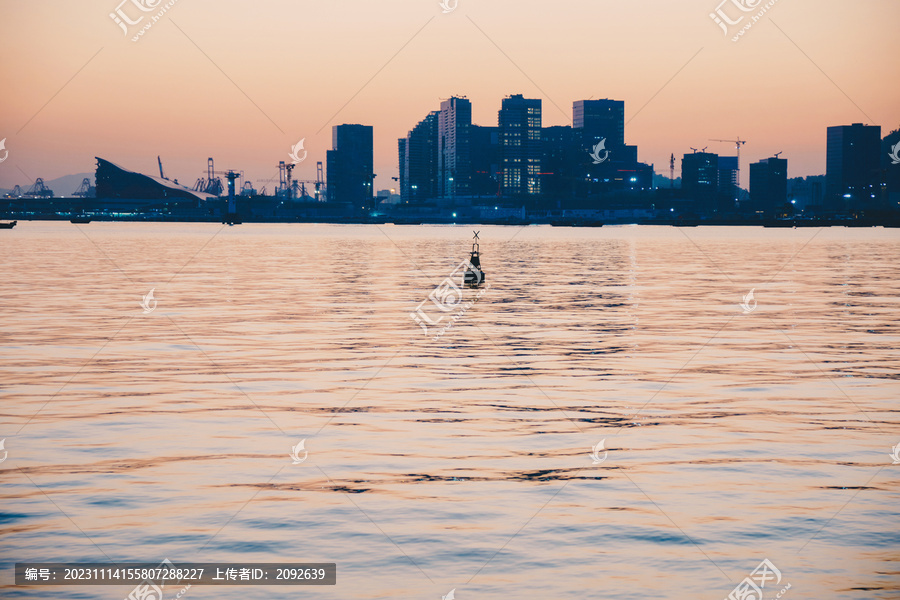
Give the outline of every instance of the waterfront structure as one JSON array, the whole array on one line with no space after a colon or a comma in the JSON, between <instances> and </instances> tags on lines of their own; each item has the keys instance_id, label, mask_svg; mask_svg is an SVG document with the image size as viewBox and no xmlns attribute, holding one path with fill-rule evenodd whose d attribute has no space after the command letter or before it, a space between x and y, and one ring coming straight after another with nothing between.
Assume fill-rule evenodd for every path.
<instances>
[{"instance_id":1,"label":"waterfront structure","mask_svg":"<svg viewBox=\"0 0 900 600\"><path fill-rule=\"evenodd\" d=\"M102 199L162 201L203 201L216 197L211 194L195 191L166 179L131 171L102 158L95 157L97 162L95 179L96 183L96 197Z\"/></svg>"},{"instance_id":2,"label":"waterfront structure","mask_svg":"<svg viewBox=\"0 0 900 600\"><path fill-rule=\"evenodd\" d=\"M373 202L373 127L357 124L344 124L333 127L332 150L327 151L327 181L328 201L333 202L348 202L357 210L371 209Z\"/></svg>"}]
</instances>

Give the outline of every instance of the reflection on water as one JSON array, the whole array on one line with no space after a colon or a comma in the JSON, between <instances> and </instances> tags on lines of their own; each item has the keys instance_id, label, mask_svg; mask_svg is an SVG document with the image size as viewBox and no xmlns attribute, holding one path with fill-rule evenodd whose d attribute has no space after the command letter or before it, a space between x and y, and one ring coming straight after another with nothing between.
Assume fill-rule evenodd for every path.
<instances>
[{"instance_id":1,"label":"reflection on water","mask_svg":"<svg viewBox=\"0 0 900 600\"><path fill-rule=\"evenodd\" d=\"M123 598L127 587L12 588L15 561L337 561L337 588L191 588L186 598L438 598L455 588L457 598L723 598L767 556L792 586L785 598L900 598L897 471L888 454L900 440L898 409L900 239L895 230L617 227L597 229L481 227L483 261L492 288L436 342L409 315L468 254L471 232L463 227L112 224L24 223L0 236L0 258L4 267L0 430L10 457L0 466L3 598ZM309 459L292 465L290 449L303 439ZM604 439L608 460L594 466L590 449ZM753 288L759 307L746 315L738 303ZM153 288L158 308L145 315L139 302Z\"/></svg>"}]
</instances>

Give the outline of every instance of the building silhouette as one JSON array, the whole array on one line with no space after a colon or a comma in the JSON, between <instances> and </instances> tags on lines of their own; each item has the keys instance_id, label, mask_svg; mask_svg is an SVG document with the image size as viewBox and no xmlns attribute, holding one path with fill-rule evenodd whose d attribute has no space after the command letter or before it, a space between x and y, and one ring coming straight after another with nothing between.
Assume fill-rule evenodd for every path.
<instances>
[{"instance_id":1,"label":"building silhouette","mask_svg":"<svg viewBox=\"0 0 900 600\"><path fill-rule=\"evenodd\" d=\"M612 206L630 206L640 202L639 196L653 188L653 166L638 162L638 147L626 145L624 138L624 102L615 100L581 100L573 103L573 126L543 128L542 101L517 94L502 99L496 126L480 126L472 123L472 104L468 99L456 96L442 102L440 110L430 114L397 143L401 194L405 203L441 199L440 206L476 205L476 198L491 197L520 208L524 206L537 209L592 208L600 209Z\"/></svg>"},{"instance_id":2,"label":"building silhouette","mask_svg":"<svg viewBox=\"0 0 900 600\"><path fill-rule=\"evenodd\" d=\"M738 177L739 169L739 164L737 156L718 156L718 191L719 195L718 210L723 211L731 211L735 209L739 199Z\"/></svg>"},{"instance_id":3,"label":"building silhouette","mask_svg":"<svg viewBox=\"0 0 900 600\"><path fill-rule=\"evenodd\" d=\"M778 157L770 157L750 165L750 199L753 210L770 214L774 214L787 204L788 198L787 159L782 159Z\"/></svg>"},{"instance_id":4,"label":"building silhouette","mask_svg":"<svg viewBox=\"0 0 900 600\"><path fill-rule=\"evenodd\" d=\"M526 99L522 94L510 96L504 99L498 115L499 140L502 178L501 183L503 196L535 196L541 194L541 155L542 101L538 99Z\"/></svg>"},{"instance_id":5,"label":"building silhouette","mask_svg":"<svg viewBox=\"0 0 900 600\"><path fill-rule=\"evenodd\" d=\"M471 195L476 196L492 196L496 197L502 195L501 182L501 163L500 128L494 127L472 125L470 130L472 175L471 184Z\"/></svg>"},{"instance_id":6,"label":"building silhouette","mask_svg":"<svg viewBox=\"0 0 900 600\"><path fill-rule=\"evenodd\" d=\"M719 156L713 153L703 152L694 152L683 156L682 163L682 191L687 199L693 201L696 209L705 212L715 212L718 208L719 186Z\"/></svg>"},{"instance_id":7,"label":"building silhouette","mask_svg":"<svg viewBox=\"0 0 900 600\"><path fill-rule=\"evenodd\" d=\"M900 156L900 129L891 132L883 138L880 156L881 158L882 185L885 207L895 210L900 209L900 163L895 156Z\"/></svg>"},{"instance_id":8,"label":"building silhouette","mask_svg":"<svg viewBox=\"0 0 900 600\"><path fill-rule=\"evenodd\" d=\"M357 124L344 124L333 127L333 149L327 152L327 191L329 202L349 202L355 210L369 210L373 204L373 127Z\"/></svg>"},{"instance_id":9,"label":"building silhouette","mask_svg":"<svg viewBox=\"0 0 900 600\"><path fill-rule=\"evenodd\" d=\"M563 202L569 202L582 193L586 185L586 165L590 160L589 155L582 146L580 132L568 126L543 127L541 140L542 150L542 192L549 197L556 199L556 205L550 208L561 208Z\"/></svg>"},{"instance_id":10,"label":"building silhouette","mask_svg":"<svg viewBox=\"0 0 900 600\"><path fill-rule=\"evenodd\" d=\"M438 122L438 196L445 198L453 198L459 196L468 196L471 192L472 167L471 162L471 141L472 109L471 102L463 97L453 97L442 102Z\"/></svg>"},{"instance_id":11,"label":"building silhouette","mask_svg":"<svg viewBox=\"0 0 900 600\"><path fill-rule=\"evenodd\" d=\"M876 204L880 195L881 135L881 127L858 124L846 126L827 127L826 192L826 208L835 211L842 212L871 207Z\"/></svg>"},{"instance_id":12,"label":"building silhouette","mask_svg":"<svg viewBox=\"0 0 900 600\"><path fill-rule=\"evenodd\" d=\"M625 116L624 101L604 99L596 100L581 100L573 102L573 128L580 131L584 148L592 147L604 139L606 140L606 149L613 153L619 151L625 146L624 135Z\"/></svg>"},{"instance_id":13,"label":"building silhouette","mask_svg":"<svg viewBox=\"0 0 900 600\"><path fill-rule=\"evenodd\" d=\"M399 179L402 203L415 203L438 197L438 124L440 115L439 111L433 111L415 126L408 134L406 138L401 138L398 143L400 171Z\"/></svg>"}]
</instances>

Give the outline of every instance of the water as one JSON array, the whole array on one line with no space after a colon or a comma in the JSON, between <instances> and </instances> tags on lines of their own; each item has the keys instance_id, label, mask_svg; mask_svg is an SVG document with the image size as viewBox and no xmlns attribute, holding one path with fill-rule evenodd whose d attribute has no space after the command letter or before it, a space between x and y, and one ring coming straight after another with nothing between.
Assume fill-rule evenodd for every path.
<instances>
[{"instance_id":1,"label":"water","mask_svg":"<svg viewBox=\"0 0 900 600\"><path fill-rule=\"evenodd\" d=\"M471 227L155 224L25 222L0 236L3 269L0 432L10 456L0 467L0 597L123 599L131 587L14 588L11 565L16 561L337 562L337 587L193 587L184 598L437 599L454 589L458 599L722 599L766 557L782 572L782 582L766 586L767 600L791 584L783 598L900 598L899 472L888 454L900 440L898 407L900 239L896 230L620 227L596 229L480 227L489 290L436 342L409 315L468 254ZM295 466L288 453L303 439L309 458ZM609 454L594 466L590 449L603 439ZM145 315L139 302L153 288L156 309ZM751 288L758 306L747 314L739 305Z\"/></svg>"}]
</instances>

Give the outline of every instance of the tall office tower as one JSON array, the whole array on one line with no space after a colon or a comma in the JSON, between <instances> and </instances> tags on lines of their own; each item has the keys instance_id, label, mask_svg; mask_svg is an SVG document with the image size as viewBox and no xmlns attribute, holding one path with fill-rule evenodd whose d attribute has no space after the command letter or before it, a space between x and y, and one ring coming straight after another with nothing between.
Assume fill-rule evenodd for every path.
<instances>
[{"instance_id":1,"label":"tall office tower","mask_svg":"<svg viewBox=\"0 0 900 600\"><path fill-rule=\"evenodd\" d=\"M327 152L327 180L328 200L334 202L349 202L355 210L365 210L372 207L373 191L373 126L354 124L333 126L333 149Z\"/></svg>"},{"instance_id":2,"label":"tall office tower","mask_svg":"<svg viewBox=\"0 0 900 600\"><path fill-rule=\"evenodd\" d=\"M503 100L498 120L501 164L501 184L503 194L507 196L536 195L541 194L541 155L542 101L538 99L527 99L520 95L512 95Z\"/></svg>"},{"instance_id":3,"label":"tall office tower","mask_svg":"<svg viewBox=\"0 0 900 600\"><path fill-rule=\"evenodd\" d=\"M826 207L832 210L842 211L860 208L872 203L873 196L878 197L881 139L881 126L854 125L829 127L827 131L826 190Z\"/></svg>"},{"instance_id":4,"label":"tall office tower","mask_svg":"<svg viewBox=\"0 0 900 600\"><path fill-rule=\"evenodd\" d=\"M625 145L624 137L625 119L624 101L605 99L596 100L582 100L573 102L573 127L581 131L584 148L592 147L605 138L606 142L605 148L613 154L622 149Z\"/></svg>"},{"instance_id":5,"label":"tall office tower","mask_svg":"<svg viewBox=\"0 0 900 600\"><path fill-rule=\"evenodd\" d=\"M433 111L415 126L408 134L406 138L400 139L398 147L400 154L400 185L402 203L415 202L438 197L438 124L440 115L439 111Z\"/></svg>"},{"instance_id":6,"label":"tall office tower","mask_svg":"<svg viewBox=\"0 0 900 600\"><path fill-rule=\"evenodd\" d=\"M682 156L682 190L688 200L693 201L697 209L707 212L712 212L718 209L717 200L718 196L719 158L717 154L705 152L696 152Z\"/></svg>"},{"instance_id":7,"label":"tall office tower","mask_svg":"<svg viewBox=\"0 0 900 600\"><path fill-rule=\"evenodd\" d=\"M576 139L576 130L569 126L553 126L543 128L541 141L542 149L542 193L555 200L560 206L551 206L552 208L561 207L561 200L574 197L579 189L584 189L585 171L585 163L589 161L589 157Z\"/></svg>"},{"instance_id":8,"label":"tall office tower","mask_svg":"<svg viewBox=\"0 0 900 600\"><path fill-rule=\"evenodd\" d=\"M472 170L471 165L471 144L472 106L468 99L461 97L453 97L442 102L438 122L438 196L446 198L469 195L471 191Z\"/></svg>"},{"instance_id":9,"label":"tall office tower","mask_svg":"<svg viewBox=\"0 0 900 600\"><path fill-rule=\"evenodd\" d=\"M750 199L753 209L757 211L772 214L787 203L787 192L788 188L787 175L787 160L776 157L771 157L750 165Z\"/></svg>"},{"instance_id":10,"label":"tall office tower","mask_svg":"<svg viewBox=\"0 0 900 600\"><path fill-rule=\"evenodd\" d=\"M472 178L471 195L476 196L498 196L500 192L501 159L500 154L499 127L491 127L471 125L471 154Z\"/></svg>"},{"instance_id":11,"label":"tall office tower","mask_svg":"<svg viewBox=\"0 0 900 600\"><path fill-rule=\"evenodd\" d=\"M718 161L718 187L720 202L720 208L727 211L735 209L735 204L739 199L738 179L739 167L738 158L735 156L719 156Z\"/></svg>"}]
</instances>

